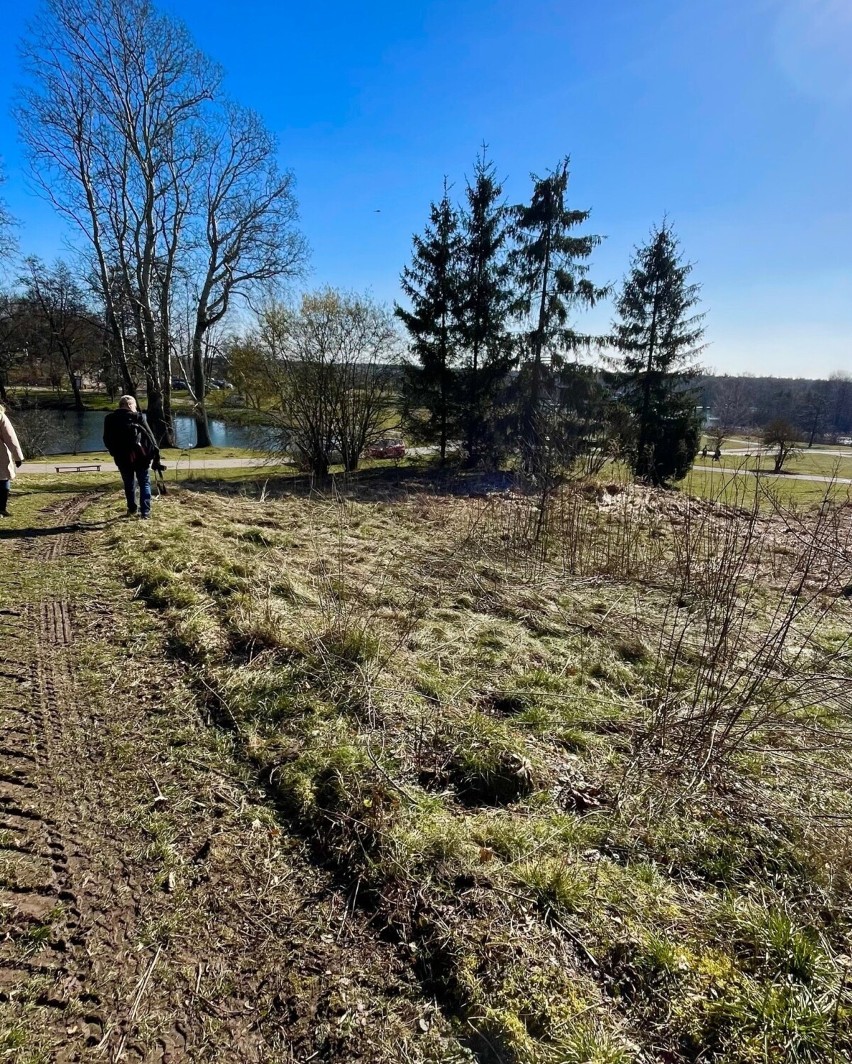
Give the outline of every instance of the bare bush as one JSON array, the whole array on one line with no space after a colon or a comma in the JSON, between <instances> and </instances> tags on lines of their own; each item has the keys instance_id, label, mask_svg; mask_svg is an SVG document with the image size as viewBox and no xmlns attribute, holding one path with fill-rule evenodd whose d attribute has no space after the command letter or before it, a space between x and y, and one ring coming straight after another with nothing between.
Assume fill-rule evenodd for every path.
<instances>
[{"instance_id":1,"label":"bare bush","mask_svg":"<svg viewBox=\"0 0 852 1064\"><path fill-rule=\"evenodd\" d=\"M14 420L15 427L24 455L28 459L41 456L47 453L49 442L52 434L53 422L48 412L35 408L15 412Z\"/></svg>"},{"instance_id":2,"label":"bare bush","mask_svg":"<svg viewBox=\"0 0 852 1064\"><path fill-rule=\"evenodd\" d=\"M661 767L689 788L722 779L744 753L772 751L773 756L808 762L816 752L852 743L852 688L848 671L852 639L847 626L840 636L825 637L837 631L837 599L852 577L848 507L831 503L827 498L814 514L802 515L773 500L776 513L772 528L761 515L757 499L751 509L731 511L724 522L713 521L709 512L696 507L673 537L673 574L676 580L663 616L647 701L645 726L637 737L634 766ZM772 540L781 518L784 523L784 568L777 565L778 543Z\"/></svg>"},{"instance_id":3,"label":"bare bush","mask_svg":"<svg viewBox=\"0 0 852 1064\"><path fill-rule=\"evenodd\" d=\"M476 500L469 510L464 550L501 567L507 579L540 587L547 582L610 581L625 587L625 597L661 596L661 617L645 672L642 716L634 728L633 753L621 787L623 795L662 775L679 794L732 778L741 756L771 750L776 757L808 763L817 753L852 744L852 687L849 667L852 636L836 612L852 587L852 517L848 503L831 502L832 484L821 506L807 511L783 505L763 487L745 506L746 484L733 478L728 487L736 502L726 505L614 485L564 485L545 500L509 493ZM633 631L642 623L638 604L630 624Z\"/></svg>"}]
</instances>

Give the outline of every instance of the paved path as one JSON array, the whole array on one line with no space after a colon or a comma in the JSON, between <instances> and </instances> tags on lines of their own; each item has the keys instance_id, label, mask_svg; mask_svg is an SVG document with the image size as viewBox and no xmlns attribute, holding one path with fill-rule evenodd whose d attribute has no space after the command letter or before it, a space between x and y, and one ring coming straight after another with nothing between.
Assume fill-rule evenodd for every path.
<instances>
[{"instance_id":1,"label":"paved path","mask_svg":"<svg viewBox=\"0 0 852 1064\"><path fill-rule=\"evenodd\" d=\"M805 481L844 484L852 484L852 479L846 478L834 478L830 476L810 474L795 474L787 473L775 474L770 471L757 472L753 470L742 468L735 468L717 465L707 466L695 465L693 469L698 471L729 475L737 475L760 476L764 478L777 477L783 480L801 480Z\"/></svg>"},{"instance_id":2,"label":"paved path","mask_svg":"<svg viewBox=\"0 0 852 1064\"><path fill-rule=\"evenodd\" d=\"M724 448L723 457L738 456L761 457L774 457L775 448L768 449L757 447L745 448ZM852 459L852 448L840 449L810 449L804 448L802 453L806 455L836 457ZM708 448L708 452L712 452L712 448Z\"/></svg>"},{"instance_id":3,"label":"paved path","mask_svg":"<svg viewBox=\"0 0 852 1064\"><path fill-rule=\"evenodd\" d=\"M270 466L276 468L289 464L279 459L257 458L187 458L171 459L167 457L165 461L168 471L177 470L184 472L212 469L217 469ZM18 471L19 475L34 474L55 474L57 466L62 467L93 464L101 466L101 472L118 472L111 460L95 459L90 462L84 455L74 457L59 458L50 461L26 462Z\"/></svg>"},{"instance_id":4,"label":"paved path","mask_svg":"<svg viewBox=\"0 0 852 1064\"><path fill-rule=\"evenodd\" d=\"M277 469L292 465L291 461L276 456L248 458L231 458L175 457L164 455L164 462L169 473L173 471L187 472L214 469L229 469L267 466L271 469ZM55 474L56 467L96 464L101 465L101 472L118 472L110 459L87 458L85 454L76 456L60 456L49 461L27 462L18 470L19 475L34 474ZM415 447L406 449L408 455L419 456L432 453L437 449L430 447ZM388 460L389 467L393 461Z\"/></svg>"}]
</instances>

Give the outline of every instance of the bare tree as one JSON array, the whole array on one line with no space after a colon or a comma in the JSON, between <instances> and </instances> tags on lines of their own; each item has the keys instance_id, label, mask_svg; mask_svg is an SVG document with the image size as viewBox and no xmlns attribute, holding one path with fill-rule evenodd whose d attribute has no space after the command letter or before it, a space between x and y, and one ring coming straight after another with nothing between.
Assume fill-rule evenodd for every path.
<instances>
[{"instance_id":1,"label":"bare tree","mask_svg":"<svg viewBox=\"0 0 852 1064\"><path fill-rule=\"evenodd\" d=\"M224 354L228 367L229 380L232 381L247 405L258 411L274 402L279 393L279 384L274 373L270 373L270 361L269 352L256 332L241 336L230 336L224 346Z\"/></svg>"},{"instance_id":2,"label":"bare tree","mask_svg":"<svg viewBox=\"0 0 852 1064\"><path fill-rule=\"evenodd\" d=\"M14 236L15 221L5 202L0 198L0 272L4 271L8 261L15 249L16 243ZM4 174L0 168L0 185L4 180Z\"/></svg>"},{"instance_id":3,"label":"bare tree","mask_svg":"<svg viewBox=\"0 0 852 1064\"><path fill-rule=\"evenodd\" d=\"M398 340L391 311L366 297L327 289L305 296L296 310L274 305L263 314L260 333L263 343L270 354L270 374L276 377L280 406L280 419L288 448L303 466L322 478L327 475L333 452L337 450L347 471L356 470L363 450L387 431L391 410Z\"/></svg>"},{"instance_id":4,"label":"bare tree","mask_svg":"<svg viewBox=\"0 0 852 1064\"><path fill-rule=\"evenodd\" d=\"M775 449L773 473L781 473L784 465L789 458L801 454L801 447L798 446L795 428L783 418L776 418L764 428L762 436L762 445L768 449Z\"/></svg>"},{"instance_id":5,"label":"bare tree","mask_svg":"<svg viewBox=\"0 0 852 1064\"><path fill-rule=\"evenodd\" d=\"M23 360L23 341L20 330L20 316L18 312L19 300L11 294L5 292L0 295L0 401L7 404L9 400L7 392L10 371Z\"/></svg>"},{"instance_id":6,"label":"bare tree","mask_svg":"<svg viewBox=\"0 0 852 1064\"><path fill-rule=\"evenodd\" d=\"M87 305L85 292L77 282L66 263L58 260L51 269L36 257L30 256L25 261L26 272L20 277L25 299L29 306L27 342L30 346L39 348L48 359L57 354L62 362L74 396L75 409L82 411L81 379L86 366L99 351L102 345L102 329L99 321Z\"/></svg>"},{"instance_id":7,"label":"bare tree","mask_svg":"<svg viewBox=\"0 0 852 1064\"><path fill-rule=\"evenodd\" d=\"M822 382L809 388L802 403L799 419L808 437L807 448L812 449L816 437L823 429L822 427L825 421L829 406L829 387L827 382Z\"/></svg>"},{"instance_id":8,"label":"bare tree","mask_svg":"<svg viewBox=\"0 0 852 1064\"><path fill-rule=\"evenodd\" d=\"M197 296L195 322L200 347L206 331L226 314L231 297L255 281L271 279L293 266L303 251L291 228L296 213L288 176L275 182L272 142L257 119L236 121L239 111L220 97L221 72L195 45L185 27L144 0L47 0L47 9L24 45L34 88L25 93L19 109L23 137L29 149L33 175L51 201L88 240L124 386L133 393L132 359L137 358L146 377L149 420L162 443L172 443L170 392L173 311L178 287L190 285ZM274 260L258 248L280 243L289 234L292 243ZM203 414L205 384L202 363L195 390ZM210 443L202 431L200 445Z\"/></svg>"},{"instance_id":9,"label":"bare tree","mask_svg":"<svg viewBox=\"0 0 852 1064\"><path fill-rule=\"evenodd\" d=\"M715 423L708 433L716 448L720 449L724 440L749 423L751 413L746 390L742 378L724 376L713 380L713 389L712 412L715 418Z\"/></svg>"},{"instance_id":10,"label":"bare tree","mask_svg":"<svg viewBox=\"0 0 852 1064\"><path fill-rule=\"evenodd\" d=\"M14 311L14 299L4 292L0 297L0 400L7 401L6 389L9 367L18 359L19 347ZM13 236L14 221L4 201L0 200L0 274L4 273L9 258L14 250L15 244ZM0 184L5 180L0 169Z\"/></svg>"},{"instance_id":11,"label":"bare tree","mask_svg":"<svg viewBox=\"0 0 852 1064\"><path fill-rule=\"evenodd\" d=\"M172 442L161 314L163 265L177 246L179 211L173 162L179 143L182 151L193 149L192 126L218 89L220 74L195 47L184 27L158 13L144 0L48 0L47 9L25 44L25 55L36 87L26 92L20 107L22 132L30 153L33 175L49 198L89 241L125 385L130 391L134 383L127 368L129 345L136 345L147 380L149 420L162 441ZM132 309L133 336L129 336L115 303L123 297ZM171 242L163 238L163 218L176 221L169 231Z\"/></svg>"},{"instance_id":12,"label":"bare tree","mask_svg":"<svg viewBox=\"0 0 852 1064\"><path fill-rule=\"evenodd\" d=\"M255 113L232 104L225 109L218 131L213 135L205 153L208 163L205 173L202 222L204 234L203 257L192 338L192 380L196 403L197 446L210 445L205 402L204 343L211 329L225 317L235 297L246 296L267 283L298 274L306 256L306 244L295 228L296 212L292 173L280 171L275 160L276 143Z\"/></svg>"}]
</instances>

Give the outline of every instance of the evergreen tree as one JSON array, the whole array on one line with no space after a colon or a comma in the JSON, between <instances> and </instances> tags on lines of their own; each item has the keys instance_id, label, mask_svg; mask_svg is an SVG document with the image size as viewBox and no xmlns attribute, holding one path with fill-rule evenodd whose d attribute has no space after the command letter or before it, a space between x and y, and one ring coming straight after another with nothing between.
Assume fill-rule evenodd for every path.
<instances>
[{"instance_id":1,"label":"evergreen tree","mask_svg":"<svg viewBox=\"0 0 852 1064\"><path fill-rule=\"evenodd\" d=\"M525 446L535 452L540 433L537 421L549 369L558 365L564 352L590 342L592 338L576 332L570 323L571 311L578 307L591 307L608 293L608 288L595 286L588 278L588 259L602 240L600 236L575 232L590 217L590 211L570 209L566 204L569 175L569 159L566 155L546 177L531 176L534 183L531 203L514 207L516 245L511 254L511 262L518 291L517 311L526 327L524 334L526 383L521 432Z\"/></svg>"},{"instance_id":2,"label":"evergreen tree","mask_svg":"<svg viewBox=\"0 0 852 1064\"><path fill-rule=\"evenodd\" d=\"M515 361L514 344L509 325L514 300L508 257L509 229L507 211L501 200L503 187L497 179L494 164L487 162L484 148L475 161L473 179L467 182L466 203L462 211L458 334L462 355L458 415L469 463L480 461L494 444L497 415L496 405L508 373Z\"/></svg>"},{"instance_id":3,"label":"evergreen tree","mask_svg":"<svg viewBox=\"0 0 852 1064\"><path fill-rule=\"evenodd\" d=\"M694 313L699 301L700 286L687 281L694 266L683 261L677 238L666 219L651 231L649 242L636 250L616 305L618 317L614 324L613 343L621 353L619 377L623 399L632 414L630 439L625 442L625 451L636 476L657 486L684 476L693 462L700 438L700 425L696 410L697 398L689 383L701 372L695 360L702 347L704 313Z\"/></svg>"},{"instance_id":4,"label":"evergreen tree","mask_svg":"<svg viewBox=\"0 0 852 1064\"><path fill-rule=\"evenodd\" d=\"M412 349L420 364L407 367L403 387L403 418L417 427L419 411L428 411L428 423L419 434L438 442L442 462L446 457L448 439L455 424L453 420L457 385L457 332L460 236L458 215L450 201L446 179L441 202L431 204L429 221L423 234L412 237L413 249L411 265L404 268L400 285L410 304L410 311L396 304L395 313L408 330Z\"/></svg>"}]
</instances>

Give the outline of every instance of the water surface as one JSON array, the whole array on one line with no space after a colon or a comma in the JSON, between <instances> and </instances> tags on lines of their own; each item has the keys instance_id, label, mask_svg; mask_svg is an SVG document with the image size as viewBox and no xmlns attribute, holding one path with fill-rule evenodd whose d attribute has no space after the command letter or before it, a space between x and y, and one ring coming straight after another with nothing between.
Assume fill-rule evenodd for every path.
<instances>
[{"instance_id":1,"label":"water surface","mask_svg":"<svg viewBox=\"0 0 852 1064\"><path fill-rule=\"evenodd\" d=\"M50 420L51 426L44 448L46 454L77 454L103 450L103 424L105 413L90 411L83 412L46 410L42 413ZM212 445L220 447L247 448L262 449L272 443L273 430L263 426L240 426L218 419L208 421ZM196 438L195 422L191 416L177 415L174 419L177 446L184 448L195 446Z\"/></svg>"}]
</instances>

